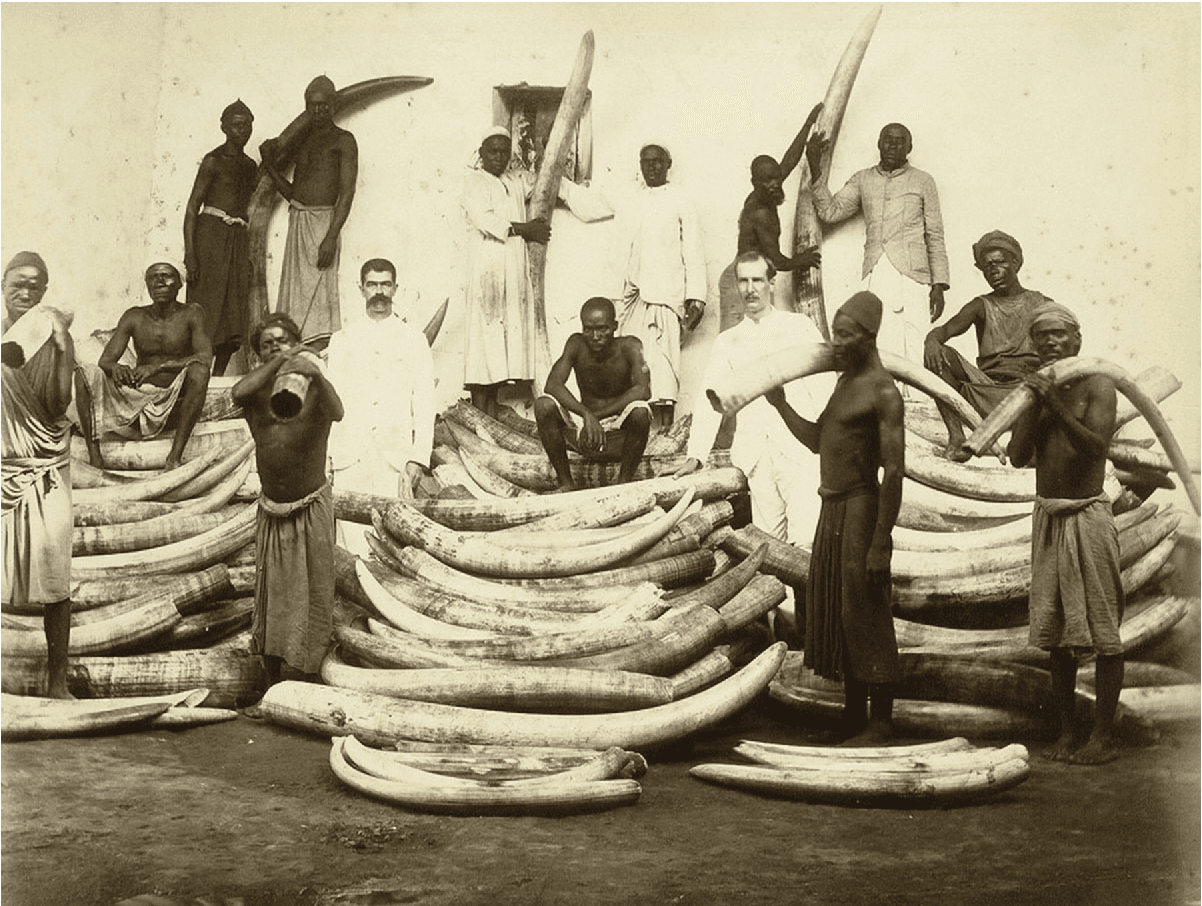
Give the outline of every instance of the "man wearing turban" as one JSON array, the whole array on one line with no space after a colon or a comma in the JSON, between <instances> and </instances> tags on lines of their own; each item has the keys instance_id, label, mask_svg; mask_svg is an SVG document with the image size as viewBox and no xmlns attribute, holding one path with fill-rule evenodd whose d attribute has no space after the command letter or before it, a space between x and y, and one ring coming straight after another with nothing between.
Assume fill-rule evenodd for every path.
<instances>
[{"instance_id":1,"label":"man wearing turban","mask_svg":"<svg viewBox=\"0 0 1202 906\"><path fill-rule=\"evenodd\" d=\"M220 122L226 141L203 157L185 210L184 223L185 268L188 282L187 303L199 305L204 310L206 329L214 350L213 374L223 375L231 357L241 344L249 326L248 300L251 272L247 215L249 203L257 182L257 165L243 150L251 135L254 115L240 99L225 108Z\"/></svg>"},{"instance_id":2,"label":"man wearing turban","mask_svg":"<svg viewBox=\"0 0 1202 906\"><path fill-rule=\"evenodd\" d=\"M1059 739L1044 753L1048 758L1080 764L1100 764L1119 757L1114 722L1124 674L1123 645L1119 630L1124 604L1117 534L1111 504L1103 489L1107 454L1116 423L1116 386L1108 376L1093 373L1059 385L1042 370L1027 374L1022 382L1036 394L1036 403L1016 421L1007 451L1015 468L1035 463L1036 497L1033 509L1029 640L1032 645L1049 651ZM1077 319L1067 308L1049 300L1033 310L1030 331L1040 364L1046 366L1079 354L1082 339ZM1096 654L1096 700L1092 733L1081 746L1075 724L1075 687L1078 656Z\"/></svg>"},{"instance_id":3,"label":"man wearing turban","mask_svg":"<svg viewBox=\"0 0 1202 906\"><path fill-rule=\"evenodd\" d=\"M810 140L806 150L811 172L815 212L823 223L837 223L863 210L866 234L862 270L863 287L882 298L885 308L877 346L918 364L922 361L922 339L926 326L941 317L950 280L939 198L934 178L907 162L913 143L907 126L893 122L882 129L878 140L879 164L854 173L845 186L832 196L821 174L823 157L829 147L829 138L819 133Z\"/></svg>"},{"instance_id":4,"label":"man wearing turban","mask_svg":"<svg viewBox=\"0 0 1202 906\"><path fill-rule=\"evenodd\" d=\"M1023 263L1023 250L1014 238L999 230L993 230L981 237L972 247L975 264L991 287L992 292L974 298L945 323L932 329L925 338L924 365L954 388L983 416L992 411L1039 364L1030 337L1031 316L1036 307L1050 300L1040 292L1025 289L1019 282L1018 273ZM948 431L947 458L964 462L971 454L963 448L964 430L959 417L951 407L943 403L936 403ZM970 327L975 328L978 345L977 365L970 364L948 341L967 332Z\"/></svg>"},{"instance_id":5,"label":"man wearing turban","mask_svg":"<svg viewBox=\"0 0 1202 906\"><path fill-rule=\"evenodd\" d=\"M5 610L41 605L47 646L48 697L73 699L67 687L67 674L71 608L70 591L73 520L70 469L70 424L66 417L74 365L74 347L69 331L72 315L50 307L39 307L49 279L45 263L37 253L25 251L15 256L4 270L3 360L0 411L2 450L0 506L3 559L0 582Z\"/></svg>"},{"instance_id":6,"label":"man wearing turban","mask_svg":"<svg viewBox=\"0 0 1202 906\"><path fill-rule=\"evenodd\" d=\"M290 314L301 328L304 340L311 348L324 349L332 333L342 328L338 284L338 270L341 232L350 213L358 174L358 149L354 135L333 123L331 106L336 92L332 81L323 75L314 79L305 90L307 124L294 155L295 169L291 183L283 176L275 138L260 145L263 166L278 191L290 203L289 226L282 263L276 310Z\"/></svg>"},{"instance_id":7,"label":"man wearing turban","mask_svg":"<svg viewBox=\"0 0 1202 906\"><path fill-rule=\"evenodd\" d=\"M796 438L819 455L821 511L814 537L806 594L805 664L822 677L844 680L846 699L840 736L853 745L878 745L892 738L892 709L901 668L891 612L891 573L892 532L901 506L905 446L902 397L880 361L875 338L882 322L882 302L873 293L857 292L838 310L832 322L831 343L840 378L817 423L801 418L788 402L782 387L765 394Z\"/></svg>"}]
</instances>

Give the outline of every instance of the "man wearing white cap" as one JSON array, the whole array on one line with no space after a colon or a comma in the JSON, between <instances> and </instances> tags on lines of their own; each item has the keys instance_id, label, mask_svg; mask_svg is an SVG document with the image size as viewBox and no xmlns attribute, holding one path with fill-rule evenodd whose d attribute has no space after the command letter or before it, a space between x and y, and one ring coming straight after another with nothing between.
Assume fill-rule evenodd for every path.
<instances>
[{"instance_id":1,"label":"man wearing white cap","mask_svg":"<svg viewBox=\"0 0 1202 906\"><path fill-rule=\"evenodd\" d=\"M2 443L2 508L3 567L0 578L4 608L42 605L47 649L48 679L46 693L49 697L69 699L67 673L71 607L70 590L73 521L70 470L70 425L65 416L71 397L74 346L69 332L72 316L47 306L38 308L49 280L45 263L36 252L21 252L11 260L4 272L3 356L0 415ZM48 317L25 317L36 308Z\"/></svg>"},{"instance_id":2,"label":"man wearing white cap","mask_svg":"<svg viewBox=\"0 0 1202 906\"><path fill-rule=\"evenodd\" d=\"M212 357L211 344L205 329L205 313L199 305L177 302L183 279L177 267L167 262L156 262L145 271L145 285L153 303L124 311L96 366L79 362L76 371L77 409L91 464L103 467L99 438L107 432L118 432L127 437L154 438L166 428L175 427L173 442L165 463L166 470L177 467L204 406ZM132 341L137 363L131 366L120 361Z\"/></svg>"},{"instance_id":3,"label":"man wearing white cap","mask_svg":"<svg viewBox=\"0 0 1202 906\"><path fill-rule=\"evenodd\" d=\"M678 187L668 182L668 172L672 164L671 154L662 143L648 143L640 149L640 166L644 185L631 221L630 242L619 322L619 335L639 337L651 378L651 406L656 428L672 423L679 388L681 331L682 325L692 332L700 322L706 305L706 264L698 219L693 205Z\"/></svg>"}]
</instances>

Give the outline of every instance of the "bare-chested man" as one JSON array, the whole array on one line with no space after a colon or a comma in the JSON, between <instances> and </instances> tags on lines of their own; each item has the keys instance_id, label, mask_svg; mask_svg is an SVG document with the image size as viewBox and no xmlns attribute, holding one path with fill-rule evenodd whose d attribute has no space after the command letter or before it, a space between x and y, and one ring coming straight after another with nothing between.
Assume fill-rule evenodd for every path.
<instances>
[{"instance_id":1,"label":"bare-chested man","mask_svg":"<svg viewBox=\"0 0 1202 906\"><path fill-rule=\"evenodd\" d=\"M617 322L614 304L606 297L592 297L581 308L582 331L569 337L562 354L549 371L544 394L535 400L534 410L540 436L556 473L560 491L574 489L567 452L569 447L589 459L620 460L618 482L632 481L648 440L651 425L650 398L650 374L644 359L641 341L635 337L616 337ZM580 395L579 400L567 389L566 380L574 372ZM577 429L571 415L579 417L583 426Z\"/></svg>"},{"instance_id":2,"label":"bare-chested man","mask_svg":"<svg viewBox=\"0 0 1202 906\"><path fill-rule=\"evenodd\" d=\"M779 163L769 155L758 155L751 163L751 179L753 190L746 199L738 220L738 253L756 250L779 272L815 267L820 264L821 257L817 246L811 247L791 259L780 251L781 226L777 209L785 199L783 184L800 161L806 147L810 132L822 108L821 104L815 106Z\"/></svg>"},{"instance_id":3,"label":"bare-chested man","mask_svg":"<svg viewBox=\"0 0 1202 906\"><path fill-rule=\"evenodd\" d=\"M256 580L252 643L254 650L263 656L269 685L279 680L283 662L305 674L318 674L332 631L335 529L332 486L326 473L328 436L333 422L342 420L343 405L316 355L300 343L300 330L290 316L274 312L252 331L251 344L263 362L233 387L233 399L241 405L255 442L257 469L261 485L256 538ZM274 383L283 368L310 378L299 412L285 419L276 416L270 404Z\"/></svg>"},{"instance_id":4,"label":"bare-chested man","mask_svg":"<svg viewBox=\"0 0 1202 906\"><path fill-rule=\"evenodd\" d=\"M277 310L291 315L299 324L304 340L314 349L324 349L332 333L342 328L337 280L341 232L350 212L358 173L358 149L354 135L333 123L331 105L336 90L328 77L317 76L305 90L307 125L296 152L293 178L290 183L280 172L275 139L260 145L263 167L282 196L290 202L289 228L282 264Z\"/></svg>"},{"instance_id":5,"label":"bare-chested man","mask_svg":"<svg viewBox=\"0 0 1202 906\"><path fill-rule=\"evenodd\" d=\"M204 155L186 206L183 225L188 302L201 305L205 312L207 333L214 350L213 375L223 375L231 357L241 344L248 327L248 299L251 269L249 254L248 206L256 185L258 166L243 150L251 135L254 115L239 99L221 113L221 129L226 137L225 143Z\"/></svg>"},{"instance_id":6,"label":"bare-chested man","mask_svg":"<svg viewBox=\"0 0 1202 906\"><path fill-rule=\"evenodd\" d=\"M145 438L155 437L166 427L175 427L175 434L164 468L177 468L205 402L212 353L203 311L198 305L181 303L176 299L183 284L178 269L168 262L153 263L145 272L145 283L152 302L149 306L132 307L123 313L96 366L79 363L76 372L77 409L92 465L103 467L99 438L110 431ZM126 365L120 361L132 340L137 365Z\"/></svg>"},{"instance_id":7,"label":"bare-chested man","mask_svg":"<svg viewBox=\"0 0 1202 906\"><path fill-rule=\"evenodd\" d=\"M1059 738L1044 754L1051 759L1083 764L1101 764L1119 757L1114 721L1124 676L1123 645L1118 631L1125 603L1120 574L1118 538L1110 502L1103 490L1107 453L1116 422L1116 388L1112 379L1096 374L1057 386L1046 374L1036 371L1025 376L1024 384L1036 393L1037 403L1015 424L1007 452L1016 468L1035 461L1036 491L1032 530L1032 574L1030 596L1030 644L1050 651L1053 688L1059 724ZM1044 366L1077 355L1082 344L1078 320L1067 308L1049 300L1034 309L1030 330L1036 353ZM1074 727L1077 656L1097 653L1095 721L1088 741L1081 746Z\"/></svg>"},{"instance_id":8,"label":"bare-chested man","mask_svg":"<svg viewBox=\"0 0 1202 906\"><path fill-rule=\"evenodd\" d=\"M790 407L780 387L766 394L792 432L806 446L820 455L822 509L815 535L807 588L805 661L819 676L845 680L845 705L840 735L848 745L877 745L892 738L892 707L901 670L891 612L891 566L892 532L900 509L904 468L903 398L881 364L875 338L882 318L882 302L869 292L857 292L839 309L832 323L831 342L839 377L829 402L816 424L803 419ZM871 719L866 707L871 697Z\"/></svg>"}]
</instances>

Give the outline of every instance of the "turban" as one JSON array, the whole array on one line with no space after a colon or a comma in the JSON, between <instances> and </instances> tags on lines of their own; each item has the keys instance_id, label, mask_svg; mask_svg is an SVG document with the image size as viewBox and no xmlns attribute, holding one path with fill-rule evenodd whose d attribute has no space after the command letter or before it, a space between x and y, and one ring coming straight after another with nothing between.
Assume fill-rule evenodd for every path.
<instances>
[{"instance_id":1,"label":"turban","mask_svg":"<svg viewBox=\"0 0 1202 906\"><path fill-rule=\"evenodd\" d=\"M984 255L989 251L994 249L1001 250L1011 255L1015 262L1016 268L1021 268L1024 259L1020 244L1012 237L999 230L993 230L982 236L972 247L974 262L978 268L982 268Z\"/></svg>"},{"instance_id":2,"label":"turban","mask_svg":"<svg viewBox=\"0 0 1202 906\"><path fill-rule=\"evenodd\" d=\"M649 147L657 147L664 151L667 156L671 158L671 152L668 146L662 142L657 140L645 141L641 146L639 150L641 155L642 151Z\"/></svg>"},{"instance_id":3,"label":"turban","mask_svg":"<svg viewBox=\"0 0 1202 906\"><path fill-rule=\"evenodd\" d=\"M874 336L878 333L882 318L883 306L881 300L873 293L866 291L860 291L851 296L838 310L863 328L870 334Z\"/></svg>"},{"instance_id":4,"label":"turban","mask_svg":"<svg viewBox=\"0 0 1202 906\"><path fill-rule=\"evenodd\" d=\"M230 118L236 115L242 115L248 117L253 121L254 117L250 109L239 99L222 110L221 122L225 122Z\"/></svg>"},{"instance_id":5,"label":"turban","mask_svg":"<svg viewBox=\"0 0 1202 906\"><path fill-rule=\"evenodd\" d=\"M44 280L48 280L48 269L43 259L38 253L30 251L21 251L14 256L5 267L4 274L16 268L21 267L31 266L37 269L41 274Z\"/></svg>"},{"instance_id":6,"label":"turban","mask_svg":"<svg viewBox=\"0 0 1202 906\"><path fill-rule=\"evenodd\" d=\"M332 81L326 75L320 75L312 80L306 88L304 93L306 97L319 89L324 89L330 93L334 93L336 89Z\"/></svg>"},{"instance_id":7,"label":"turban","mask_svg":"<svg viewBox=\"0 0 1202 906\"><path fill-rule=\"evenodd\" d=\"M1080 324L1075 315L1066 307L1051 300L1045 300L1034 309L1029 330L1032 334L1039 325L1062 324L1079 335L1080 331Z\"/></svg>"}]
</instances>

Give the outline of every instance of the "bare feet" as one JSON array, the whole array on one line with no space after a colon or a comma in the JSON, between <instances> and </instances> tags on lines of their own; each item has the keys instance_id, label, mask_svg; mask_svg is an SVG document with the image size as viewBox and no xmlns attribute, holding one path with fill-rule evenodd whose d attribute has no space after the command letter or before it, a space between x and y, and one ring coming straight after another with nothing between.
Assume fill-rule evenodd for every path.
<instances>
[{"instance_id":1,"label":"bare feet","mask_svg":"<svg viewBox=\"0 0 1202 906\"><path fill-rule=\"evenodd\" d=\"M840 747L872 747L886 745L893 741L893 735L891 727L874 723L870 723L864 730L840 743Z\"/></svg>"},{"instance_id":2,"label":"bare feet","mask_svg":"<svg viewBox=\"0 0 1202 906\"><path fill-rule=\"evenodd\" d=\"M567 484L562 484L556 487L551 493L563 493L577 490L576 484L572 483Z\"/></svg>"},{"instance_id":3,"label":"bare feet","mask_svg":"<svg viewBox=\"0 0 1202 906\"><path fill-rule=\"evenodd\" d=\"M1113 736L1093 734L1085 745L1069 756L1067 760L1072 764L1087 765L1098 765L1111 762L1120 757L1120 749Z\"/></svg>"},{"instance_id":4,"label":"bare feet","mask_svg":"<svg viewBox=\"0 0 1202 906\"><path fill-rule=\"evenodd\" d=\"M1072 760L1073 753L1077 750L1078 745L1072 733L1063 733L1052 745L1042 751L1041 755L1048 760L1068 762Z\"/></svg>"},{"instance_id":5,"label":"bare feet","mask_svg":"<svg viewBox=\"0 0 1202 906\"><path fill-rule=\"evenodd\" d=\"M169 458L165 461L164 468L164 472L172 470L179 467L182 462L181 458Z\"/></svg>"},{"instance_id":6,"label":"bare feet","mask_svg":"<svg viewBox=\"0 0 1202 906\"><path fill-rule=\"evenodd\" d=\"M60 688L56 687L50 688L47 693L48 698L60 700L76 700L76 697L64 686Z\"/></svg>"},{"instance_id":7,"label":"bare feet","mask_svg":"<svg viewBox=\"0 0 1202 906\"><path fill-rule=\"evenodd\" d=\"M963 463L972 458L972 452L964 445L963 438L958 441L952 443L950 440L944 452L945 457L950 461Z\"/></svg>"}]
</instances>

